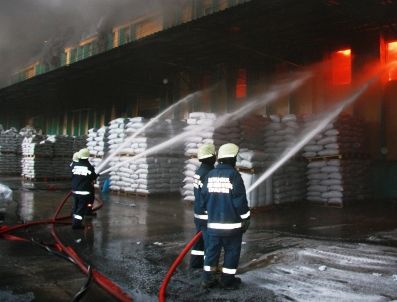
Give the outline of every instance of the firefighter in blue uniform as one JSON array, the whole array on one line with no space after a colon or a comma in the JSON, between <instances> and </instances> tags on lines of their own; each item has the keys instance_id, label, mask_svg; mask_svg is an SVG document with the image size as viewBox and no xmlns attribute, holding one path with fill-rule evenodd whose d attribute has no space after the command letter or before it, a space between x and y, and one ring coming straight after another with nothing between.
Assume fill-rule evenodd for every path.
<instances>
[{"instance_id":1,"label":"firefighter in blue uniform","mask_svg":"<svg viewBox=\"0 0 397 302\"><path fill-rule=\"evenodd\" d=\"M73 154L72 161L70 164L71 170L73 170L74 165L79 162L79 152L76 152ZM73 192L73 188L72 190L72 195L74 200L73 203L71 215L73 218L73 214L75 210L75 204L76 206L75 198L76 200L75 195Z\"/></svg>"},{"instance_id":2,"label":"firefighter in blue uniform","mask_svg":"<svg viewBox=\"0 0 397 302\"><path fill-rule=\"evenodd\" d=\"M202 236L196 243L192 248L191 253L190 264L191 268L203 268L206 236L207 224L208 216L205 211L201 207L200 201L201 195L201 190L204 182L206 181L207 175L214 167L216 159L215 145L211 144L204 144L199 147L197 155L198 159L201 163L200 167L199 167L194 176L194 193L195 197L194 208L194 220L196 228L197 233L201 231L202 232Z\"/></svg>"},{"instance_id":3,"label":"firefighter in blue uniform","mask_svg":"<svg viewBox=\"0 0 397 302\"><path fill-rule=\"evenodd\" d=\"M229 143L221 146L218 152L218 163L217 167L208 173L207 180L203 186L201 200L202 208L206 210L208 215L206 250L204 265L204 271L201 286L205 288L213 287L219 282L221 287L228 289L237 289L241 283L241 279L235 276L239 262L243 233L247 230L250 220L250 211L248 205L244 183L239 172L235 169L236 159L239 149L237 145ZM224 261L221 275L219 281L216 277L216 272L222 248L224 249Z\"/></svg>"},{"instance_id":4,"label":"firefighter in blue uniform","mask_svg":"<svg viewBox=\"0 0 397 302\"><path fill-rule=\"evenodd\" d=\"M79 161L74 163L72 167L72 190L74 197L74 203L72 217L72 229L80 229L84 228L82 222L87 210L87 206L93 199L93 183L97 176L93 167L88 160L90 153L88 149L81 149L79 152Z\"/></svg>"}]
</instances>

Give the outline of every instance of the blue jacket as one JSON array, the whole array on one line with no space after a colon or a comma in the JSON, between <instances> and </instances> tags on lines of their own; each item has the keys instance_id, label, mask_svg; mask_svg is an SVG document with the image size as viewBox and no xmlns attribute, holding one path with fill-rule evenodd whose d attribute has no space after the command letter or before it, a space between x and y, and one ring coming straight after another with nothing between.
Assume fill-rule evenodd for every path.
<instances>
[{"instance_id":1,"label":"blue jacket","mask_svg":"<svg viewBox=\"0 0 397 302\"><path fill-rule=\"evenodd\" d=\"M86 195L94 193L94 188L93 181L98 177L93 167L89 162L88 159L80 159L79 162L72 163L72 191L76 194L82 195Z\"/></svg>"},{"instance_id":2,"label":"blue jacket","mask_svg":"<svg viewBox=\"0 0 397 302\"><path fill-rule=\"evenodd\" d=\"M244 183L238 171L232 166L228 164L219 164L216 168L209 172L207 176L207 180L203 186L201 200L202 208L208 212L208 222L207 226L208 234L218 236L229 236L243 233L242 224L243 220L250 219L250 211L248 205Z\"/></svg>"},{"instance_id":3,"label":"blue jacket","mask_svg":"<svg viewBox=\"0 0 397 302\"><path fill-rule=\"evenodd\" d=\"M202 163L201 165L194 176L194 194L195 198L194 207L194 219L195 223L202 226L207 226L208 216L205 211L201 206L200 200L201 198L201 192L203 185L203 183L205 183L207 179L207 175L213 168L214 170L214 165L209 165L205 163Z\"/></svg>"}]
</instances>

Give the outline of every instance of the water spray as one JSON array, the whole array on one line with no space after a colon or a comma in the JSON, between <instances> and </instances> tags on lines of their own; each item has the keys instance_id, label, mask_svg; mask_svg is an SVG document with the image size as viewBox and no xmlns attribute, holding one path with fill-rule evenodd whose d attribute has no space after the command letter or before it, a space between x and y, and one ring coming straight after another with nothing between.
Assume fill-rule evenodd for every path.
<instances>
[{"instance_id":1,"label":"water spray","mask_svg":"<svg viewBox=\"0 0 397 302\"><path fill-rule=\"evenodd\" d=\"M274 172L288 160L293 156L312 139L319 133L334 119L341 113L343 109L350 105L361 95L366 91L374 79L371 79L361 87L358 89L350 96L328 113L324 117L320 122L315 123L315 127L306 133L305 133L295 140L293 148L285 150L280 157L281 158L272 165L248 188L246 193L248 194L269 177Z\"/></svg>"},{"instance_id":2,"label":"water spray","mask_svg":"<svg viewBox=\"0 0 397 302\"><path fill-rule=\"evenodd\" d=\"M227 124L227 123L238 120L246 115L251 113L285 95L290 93L300 87L311 77L311 73L308 72L304 73L299 73L297 79L285 81L284 83L274 85L270 90L270 91L261 96L254 99L232 112L224 114L216 119L215 124L210 125L216 129ZM208 128L208 125L200 125L195 129L183 132L170 139L163 142L149 149L111 167L102 172L102 174L109 172L121 166L145 156L155 153L171 146L174 146L183 142L188 137L196 135Z\"/></svg>"},{"instance_id":3,"label":"water spray","mask_svg":"<svg viewBox=\"0 0 397 302\"><path fill-rule=\"evenodd\" d=\"M153 118L147 123L126 139L120 146L105 158L98 166L96 170L97 173L99 173L111 159L116 154L129 144L130 144L133 139L141 133L152 126L153 125L163 116L175 109L179 106L184 103L187 103L194 99L195 97L200 95L203 92L200 91L189 94L163 111L155 117Z\"/></svg>"}]
</instances>

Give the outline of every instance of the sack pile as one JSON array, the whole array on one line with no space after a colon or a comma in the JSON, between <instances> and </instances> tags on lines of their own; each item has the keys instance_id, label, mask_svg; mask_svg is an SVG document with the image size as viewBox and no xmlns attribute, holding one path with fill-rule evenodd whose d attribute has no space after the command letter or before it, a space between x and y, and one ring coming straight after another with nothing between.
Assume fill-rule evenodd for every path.
<instances>
[{"instance_id":1,"label":"sack pile","mask_svg":"<svg viewBox=\"0 0 397 302\"><path fill-rule=\"evenodd\" d=\"M246 190L248 190L251 186L258 178L264 170L264 165L266 164L267 156L263 151L258 151L250 150L242 147L239 151L237 158L236 167L239 171L242 177ZM269 187L269 181L265 181L250 193L247 197L250 207L258 207L267 205L271 200L271 186Z\"/></svg>"},{"instance_id":2,"label":"sack pile","mask_svg":"<svg viewBox=\"0 0 397 302\"><path fill-rule=\"evenodd\" d=\"M107 135L107 140L109 148L109 153L113 153L124 141L124 137L126 136L125 130L125 126L127 121L125 118L118 118L109 122L108 130Z\"/></svg>"},{"instance_id":3,"label":"sack pile","mask_svg":"<svg viewBox=\"0 0 397 302\"><path fill-rule=\"evenodd\" d=\"M263 137L266 127L269 122L266 118L261 115L250 115L252 116L245 117L240 121L241 137L240 149L259 150L264 150L264 142Z\"/></svg>"},{"instance_id":4,"label":"sack pile","mask_svg":"<svg viewBox=\"0 0 397 302\"><path fill-rule=\"evenodd\" d=\"M94 169L99 166L102 162L105 155L108 151L107 135L108 127L104 126L98 129L94 128L89 129L86 141L86 148L89 149L91 157L90 156L89 160ZM102 174L98 176L95 187L99 188L103 181L109 176Z\"/></svg>"},{"instance_id":5,"label":"sack pile","mask_svg":"<svg viewBox=\"0 0 397 302\"><path fill-rule=\"evenodd\" d=\"M85 135L83 136L73 136L73 143L72 154L79 151L80 150L87 147L86 146L87 137Z\"/></svg>"},{"instance_id":6,"label":"sack pile","mask_svg":"<svg viewBox=\"0 0 397 302\"><path fill-rule=\"evenodd\" d=\"M327 127L303 148L304 151L303 156L307 158L340 155L366 153L365 146L365 142L364 123L358 119L348 115L342 115L333 122L326 126ZM310 127L310 124L316 120L307 120L307 127Z\"/></svg>"},{"instance_id":7,"label":"sack pile","mask_svg":"<svg viewBox=\"0 0 397 302\"><path fill-rule=\"evenodd\" d=\"M90 155L94 157L103 157L105 154L107 150L107 142L106 138L107 134L107 127L105 126L98 129L94 128L89 129L86 141L87 141L86 146L89 150L90 151Z\"/></svg>"},{"instance_id":8,"label":"sack pile","mask_svg":"<svg viewBox=\"0 0 397 302\"><path fill-rule=\"evenodd\" d=\"M305 200L306 194L306 179L305 175L306 169L306 165L305 161L292 159L288 161L281 167L271 176L272 184L273 200L274 204L279 204L291 202L296 202Z\"/></svg>"},{"instance_id":9,"label":"sack pile","mask_svg":"<svg viewBox=\"0 0 397 302\"><path fill-rule=\"evenodd\" d=\"M365 154L365 146L364 123L358 119L344 114L331 123L304 148L305 153L303 155L309 159L316 156L315 160L310 161L307 165L308 169L307 174L308 181L307 186L307 201L342 206L347 201L368 199L370 195L368 182L368 178L371 164L367 157L361 156Z\"/></svg>"},{"instance_id":10,"label":"sack pile","mask_svg":"<svg viewBox=\"0 0 397 302\"><path fill-rule=\"evenodd\" d=\"M167 148L156 151L154 154L149 154L135 160L131 161L132 156L145 152L149 149L157 146L180 132L181 124L173 120L160 120L138 135L134 138L130 138L135 133L144 126L147 121L141 117L129 118L126 125L125 145L120 151L119 154L112 159L110 166L118 165L121 161L125 163L109 173L111 182L110 189L116 191L131 193L135 192L145 194L162 193L166 193L178 191L182 180L181 175L183 164L183 159L182 148L176 144Z\"/></svg>"},{"instance_id":11,"label":"sack pile","mask_svg":"<svg viewBox=\"0 0 397 302\"><path fill-rule=\"evenodd\" d=\"M28 125L21 129L20 128L19 134L24 137L30 137L36 135L42 135L41 131L42 130L38 131L34 128L31 126Z\"/></svg>"},{"instance_id":12,"label":"sack pile","mask_svg":"<svg viewBox=\"0 0 397 302\"><path fill-rule=\"evenodd\" d=\"M53 168L53 173L47 177L62 178L66 178L71 177L71 172L70 165L72 161L73 153L76 152L74 148L81 146L81 141L84 141L84 137L74 137L62 135L48 135L46 140L52 142L53 152L52 162Z\"/></svg>"},{"instance_id":13,"label":"sack pile","mask_svg":"<svg viewBox=\"0 0 397 302\"><path fill-rule=\"evenodd\" d=\"M21 153L21 145L23 138L23 136L19 134L17 130L15 128L11 128L9 129L1 132L0 135L0 151L2 154L5 153L12 153L14 154Z\"/></svg>"},{"instance_id":14,"label":"sack pile","mask_svg":"<svg viewBox=\"0 0 397 302\"><path fill-rule=\"evenodd\" d=\"M13 175L20 175L21 171L21 145L23 137L19 134L15 128L11 128L5 131L1 131L0 136L0 174Z\"/></svg>"},{"instance_id":15,"label":"sack pile","mask_svg":"<svg viewBox=\"0 0 397 302\"><path fill-rule=\"evenodd\" d=\"M53 151L53 143L45 139L45 137L37 135L32 136L24 138L22 144L22 171L21 175L31 179L36 178L40 178L53 177L54 173L54 168L52 163ZM69 157L69 163L71 160Z\"/></svg>"},{"instance_id":16,"label":"sack pile","mask_svg":"<svg viewBox=\"0 0 397 302\"><path fill-rule=\"evenodd\" d=\"M299 152L295 157L289 160L281 167L275 171L271 177L272 185L273 203L278 204L304 200L306 193L306 182L305 174L306 170L305 163L299 159ZM301 131L301 123L294 114L289 114L284 116L271 115L270 118L271 122L266 126L265 134L265 141L264 148L266 154L269 155L269 159L266 164L266 168L269 168L275 161L279 159L281 154L289 148L293 147L297 136Z\"/></svg>"},{"instance_id":17,"label":"sack pile","mask_svg":"<svg viewBox=\"0 0 397 302\"><path fill-rule=\"evenodd\" d=\"M56 157L68 157L69 162L70 161L73 154L73 148L74 138L69 136L59 135L48 135L46 139L48 141L52 143L53 143L53 156Z\"/></svg>"},{"instance_id":18,"label":"sack pile","mask_svg":"<svg viewBox=\"0 0 397 302\"><path fill-rule=\"evenodd\" d=\"M215 129L214 125L216 120L216 115L212 113L200 112L194 112L190 113L186 122L187 124L183 131L193 131L193 134L185 139L184 144L184 155L187 157L184 163L183 175L184 175L181 193L185 201L194 201L193 182L196 171L201 164L197 158L198 147L206 143L215 144L214 135ZM219 134L217 138L219 140L221 135Z\"/></svg>"}]
</instances>

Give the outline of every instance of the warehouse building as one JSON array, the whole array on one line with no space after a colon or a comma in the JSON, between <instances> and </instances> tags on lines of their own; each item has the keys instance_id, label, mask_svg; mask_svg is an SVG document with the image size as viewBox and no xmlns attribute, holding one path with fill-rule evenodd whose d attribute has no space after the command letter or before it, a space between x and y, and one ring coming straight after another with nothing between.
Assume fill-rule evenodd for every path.
<instances>
[{"instance_id":1,"label":"warehouse building","mask_svg":"<svg viewBox=\"0 0 397 302\"><path fill-rule=\"evenodd\" d=\"M308 1L301 3L290 1L211 1L187 1L171 14L157 11L121 24L115 24L104 32L97 33L73 45L68 45L51 66L38 61L15 75L12 84L0 90L0 102L7 110L0 113L0 121L5 129L30 125L48 134L85 135L90 128L103 126L116 117L153 116L187 94L217 85L203 95L201 105L187 106L178 113L181 119L186 118L189 111L225 112L261 93L281 75L323 62L321 74L309 80L303 88L264 108L262 113L284 115L288 114L307 115L322 111L337 96L356 83L367 64L387 64L396 59L397 39L395 32L396 20L393 11L396 5L394 1L371 1L365 5L354 2L345 3L338 1ZM375 170L382 175L394 175L393 161L397 158L396 123L393 117L397 108L393 101L396 96L396 71L392 68L374 86L345 112L365 121L368 135L368 151L372 159L378 160ZM382 189L385 194L388 189L384 185Z\"/></svg>"},{"instance_id":2,"label":"warehouse building","mask_svg":"<svg viewBox=\"0 0 397 302\"><path fill-rule=\"evenodd\" d=\"M0 228L1 265L0 300L11 301L133 301L360 301L396 301L397 233L396 229L397 131L397 0L342 1L338 0L165 0L160 2L173 4L113 23L105 23L96 31L63 45L51 57L35 58L10 77L9 83L0 89L0 175ZM226 142L235 142L240 147L236 165L245 184L250 211L250 227L243 235L238 274L243 281L238 290L230 291L216 286L210 290L201 288L201 268L195 272L189 267L187 244L195 234L193 199L194 179L198 165L197 148L207 142L219 146ZM96 172L100 171L94 205L97 216L83 218L84 230L72 229L68 223L73 205L70 189L70 164L73 152L87 146ZM157 120L158 114L170 108L170 113ZM107 185L113 194L103 194Z\"/></svg>"}]
</instances>

